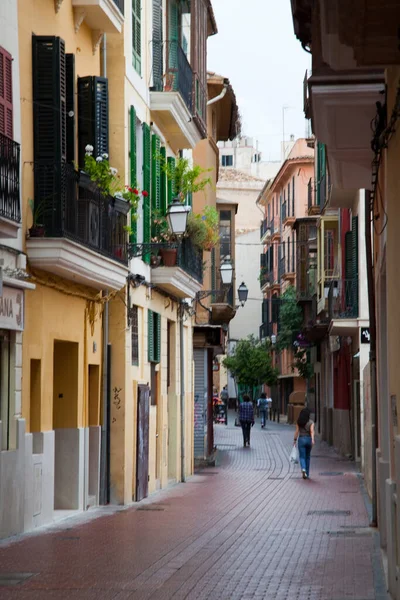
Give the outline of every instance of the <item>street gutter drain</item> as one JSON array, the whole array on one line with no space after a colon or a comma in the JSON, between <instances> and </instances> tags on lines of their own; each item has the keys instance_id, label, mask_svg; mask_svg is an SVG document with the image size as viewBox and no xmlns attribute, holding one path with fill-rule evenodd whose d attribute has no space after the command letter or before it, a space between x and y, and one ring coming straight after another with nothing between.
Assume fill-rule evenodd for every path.
<instances>
[{"instance_id":1,"label":"street gutter drain","mask_svg":"<svg viewBox=\"0 0 400 600\"><path fill-rule=\"evenodd\" d=\"M347 510L314 510L309 512L308 511L307 516L349 516L351 515L351 511Z\"/></svg>"},{"instance_id":2,"label":"street gutter drain","mask_svg":"<svg viewBox=\"0 0 400 600\"><path fill-rule=\"evenodd\" d=\"M333 471L329 472L322 472L318 474L321 476L343 476L344 474L344 472L340 472Z\"/></svg>"},{"instance_id":3,"label":"street gutter drain","mask_svg":"<svg viewBox=\"0 0 400 600\"><path fill-rule=\"evenodd\" d=\"M0 573L0 587L5 586L14 586L22 584L32 577L37 573L5 573Z\"/></svg>"}]
</instances>

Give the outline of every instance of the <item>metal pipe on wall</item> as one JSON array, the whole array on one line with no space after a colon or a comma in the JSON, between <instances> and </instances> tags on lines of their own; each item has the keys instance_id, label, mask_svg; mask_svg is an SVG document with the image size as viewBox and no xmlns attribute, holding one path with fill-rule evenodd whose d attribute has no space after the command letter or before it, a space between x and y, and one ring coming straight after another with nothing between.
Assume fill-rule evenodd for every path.
<instances>
[{"instance_id":1,"label":"metal pipe on wall","mask_svg":"<svg viewBox=\"0 0 400 600\"><path fill-rule=\"evenodd\" d=\"M102 413L101 438L100 475L100 504L104 505L108 503L108 473L109 469L108 458L108 432L109 428L108 415L109 409L108 378L109 374L108 353L108 338L109 316L109 305L107 301L104 306L103 317L103 355L102 360L103 364L102 383Z\"/></svg>"},{"instance_id":2,"label":"metal pipe on wall","mask_svg":"<svg viewBox=\"0 0 400 600\"><path fill-rule=\"evenodd\" d=\"M184 330L183 318L184 316L184 310L183 301L181 301L179 305L179 311L178 311L180 322L180 376L181 380L180 393L181 433L181 481L186 482L185 465L185 375Z\"/></svg>"},{"instance_id":3,"label":"metal pipe on wall","mask_svg":"<svg viewBox=\"0 0 400 600\"><path fill-rule=\"evenodd\" d=\"M373 261L372 247L371 220L371 195L369 191L365 191L365 237L366 257L367 275L368 295L369 313L370 335L370 353L369 357L370 365L371 389L371 416L372 450L372 515L371 526L376 527L378 523L377 508L377 481L376 470L377 462L376 457L377 445L377 435L378 431L377 424L377 391L376 368L376 325L375 302L375 287Z\"/></svg>"}]
</instances>

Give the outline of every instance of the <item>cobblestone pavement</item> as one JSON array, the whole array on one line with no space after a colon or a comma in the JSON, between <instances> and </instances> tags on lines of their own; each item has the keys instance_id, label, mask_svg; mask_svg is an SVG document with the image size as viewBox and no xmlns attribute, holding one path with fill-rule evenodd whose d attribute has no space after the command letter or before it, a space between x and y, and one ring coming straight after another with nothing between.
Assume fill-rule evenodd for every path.
<instances>
[{"instance_id":1,"label":"cobblestone pavement","mask_svg":"<svg viewBox=\"0 0 400 600\"><path fill-rule=\"evenodd\" d=\"M69 519L45 531L0 544L0 600L147 600L179 599L358 600L385 600L386 596L376 532L368 528L368 517L354 464L340 458L324 444L317 444L313 451L310 480L302 481L298 466L289 465L288 457L293 439L293 427L268 422L265 431L258 424L253 428L250 448L242 448L241 430L232 426L216 425L216 442L220 451L217 466L201 471L187 482L156 494L139 505L107 513L108 508L90 511L82 517Z\"/></svg>"}]
</instances>

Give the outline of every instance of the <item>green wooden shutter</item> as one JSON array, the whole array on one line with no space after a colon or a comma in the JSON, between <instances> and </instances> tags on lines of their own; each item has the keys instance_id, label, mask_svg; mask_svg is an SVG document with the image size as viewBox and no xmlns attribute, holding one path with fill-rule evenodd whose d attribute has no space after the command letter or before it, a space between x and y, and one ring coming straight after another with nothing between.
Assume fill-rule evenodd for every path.
<instances>
[{"instance_id":1,"label":"green wooden shutter","mask_svg":"<svg viewBox=\"0 0 400 600\"><path fill-rule=\"evenodd\" d=\"M137 184L137 155L136 132L136 111L133 105L130 108L130 185L135 188ZM131 210L131 223L130 244L136 244L137 240L137 224L136 215L132 214Z\"/></svg>"},{"instance_id":2,"label":"green wooden shutter","mask_svg":"<svg viewBox=\"0 0 400 600\"><path fill-rule=\"evenodd\" d=\"M132 63L135 70L141 75L141 0L132 0Z\"/></svg>"},{"instance_id":3,"label":"green wooden shutter","mask_svg":"<svg viewBox=\"0 0 400 600\"><path fill-rule=\"evenodd\" d=\"M152 134L152 162L151 175L152 179L151 192L151 205L152 213L160 211L161 205L161 184L160 177L161 173L160 162L160 138L156 134ZM153 224L152 229L152 236L156 236L157 232L156 228Z\"/></svg>"},{"instance_id":4,"label":"green wooden shutter","mask_svg":"<svg viewBox=\"0 0 400 600\"><path fill-rule=\"evenodd\" d=\"M150 138L151 134L149 125L147 123L143 123L143 190L147 192L148 196L143 196L143 241L146 245L151 243L151 163L151 143ZM144 262L150 264L150 252L145 252L143 255Z\"/></svg>"},{"instance_id":5,"label":"green wooden shutter","mask_svg":"<svg viewBox=\"0 0 400 600\"><path fill-rule=\"evenodd\" d=\"M168 23L168 46L167 50L168 58L168 71L172 79L167 83L172 86L172 90L178 90L178 84L177 78L178 72L178 55L179 33L179 9L177 0L171 0L168 5L169 6Z\"/></svg>"},{"instance_id":6,"label":"green wooden shutter","mask_svg":"<svg viewBox=\"0 0 400 600\"><path fill-rule=\"evenodd\" d=\"M162 0L153 0L153 21L152 25L153 35L153 40L152 44L153 50L153 89L156 91L163 91L163 29L162 25L163 23Z\"/></svg>"},{"instance_id":7,"label":"green wooden shutter","mask_svg":"<svg viewBox=\"0 0 400 600\"><path fill-rule=\"evenodd\" d=\"M353 296L354 316L358 316L358 306L359 302L358 287L358 217L356 216L352 218L352 282Z\"/></svg>"},{"instance_id":8,"label":"green wooden shutter","mask_svg":"<svg viewBox=\"0 0 400 600\"><path fill-rule=\"evenodd\" d=\"M86 77L78 78L78 149L79 167L84 167L85 148L88 144L93 145L94 149L93 153L94 157L100 156L104 153L108 154L109 150L108 98L108 79L101 77L95 77L90 76Z\"/></svg>"},{"instance_id":9,"label":"green wooden shutter","mask_svg":"<svg viewBox=\"0 0 400 600\"><path fill-rule=\"evenodd\" d=\"M154 325L154 362L160 363L161 358L161 315L157 313L153 313L155 318Z\"/></svg>"},{"instance_id":10,"label":"green wooden shutter","mask_svg":"<svg viewBox=\"0 0 400 600\"><path fill-rule=\"evenodd\" d=\"M325 180L321 182L321 178L322 179L326 173L326 154L325 145L319 142L317 144L317 186L316 184L317 190L316 197L317 205L320 206L321 202L321 183L326 186Z\"/></svg>"},{"instance_id":11,"label":"green wooden shutter","mask_svg":"<svg viewBox=\"0 0 400 600\"><path fill-rule=\"evenodd\" d=\"M167 193L167 201L168 205L172 202L175 196L175 179L174 175L175 169L175 158L171 157L168 157L167 162L168 166L168 170L171 176L168 177L168 181L167 186L168 184Z\"/></svg>"},{"instance_id":12,"label":"green wooden shutter","mask_svg":"<svg viewBox=\"0 0 400 600\"><path fill-rule=\"evenodd\" d=\"M66 159L70 164L75 162L76 125L75 86L75 54L66 54L66 114L67 112L66 121Z\"/></svg>"},{"instance_id":13,"label":"green wooden shutter","mask_svg":"<svg viewBox=\"0 0 400 600\"><path fill-rule=\"evenodd\" d=\"M154 359L154 315L153 311L149 309L148 312L148 361L153 363Z\"/></svg>"},{"instance_id":14,"label":"green wooden shutter","mask_svg":"<svg viewBox=\"0 0 400 600\"><path fill-rule=\"evenodd\" d=\"M166 215L167 207L167 176L165 170L161 168L160 177L160 208L162 215ZM165 165L166 159L166 149L163 145L160 150L162 164Z\"/></svg>"},{"instance_id":15,"label":"green wooden shutter","mask_svg":"<svg viewBox=\"0 0 400 600\"><path fill-rule=\"evenodd\" d=\"M61 233L62 203L62 166L66 159L66 62L64 41L58 37L33 35L32 40L33 115L34 151L34 188L35 206L41 205L43 210L41 220L49 233L56 234Z\"/></svg>"}]
</instances>

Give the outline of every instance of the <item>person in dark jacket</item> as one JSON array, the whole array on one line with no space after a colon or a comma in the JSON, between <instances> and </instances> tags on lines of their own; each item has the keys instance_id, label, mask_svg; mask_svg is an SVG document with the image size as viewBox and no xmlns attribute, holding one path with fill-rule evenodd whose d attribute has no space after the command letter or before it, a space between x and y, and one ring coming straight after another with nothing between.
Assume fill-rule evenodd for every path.
<instances>
[{"instance_id":1,"label":"person in dark jacket","mask_svg":"<svg viewBox=\"0 0 400 600\"><path fill-rule=\"evenodd\" d=\"M254 424L254 411L253 404L249 396L247 394L243 396L243 400L239 408L239 417L240 423L242 428L243 436L244 447L250 446L250 434L251 428Z\"/></svg>"}]
</instances>

